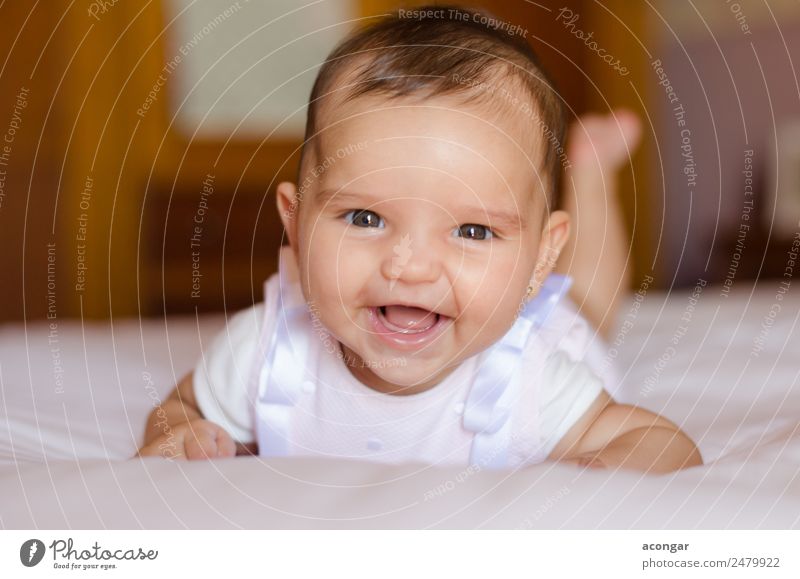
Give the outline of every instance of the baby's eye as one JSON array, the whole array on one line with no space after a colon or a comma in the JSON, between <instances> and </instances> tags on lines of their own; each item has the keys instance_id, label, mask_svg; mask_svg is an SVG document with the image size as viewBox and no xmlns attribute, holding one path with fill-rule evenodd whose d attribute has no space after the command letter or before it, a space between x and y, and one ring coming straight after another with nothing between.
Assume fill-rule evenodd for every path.
<instances>
[{"instance_id":1,"label":"baby's eye","mask_svg":"<svg viewBox=\"0 0 800 579\"><path fill-rule=\"evenodd\" d=\"M383 227L384 225L383 219L376 213L372 211L359 209L350 211L344 215L347 222L358 227L370 228L371 227Z\"/></svg>"},{"instance_id":2,"label":"baby's eye","mask_svg":"<svg viewBox=\"0 0 800 579\"><path fill-rule=\"evenodd\" d=\"M490 228L482 225L474 224L464 224L454 231L454 236L475 240L483 240L490 239L494 236Z\"/></svg>"}]
</instances>

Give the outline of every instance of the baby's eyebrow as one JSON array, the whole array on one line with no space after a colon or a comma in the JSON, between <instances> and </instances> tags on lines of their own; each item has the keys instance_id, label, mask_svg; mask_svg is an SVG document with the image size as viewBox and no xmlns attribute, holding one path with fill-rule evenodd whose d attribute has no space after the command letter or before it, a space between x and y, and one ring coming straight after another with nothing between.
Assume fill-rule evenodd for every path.
<instances>
[{"instance_id":1,"label":"baby's eyebrow","mask_svg":"<svg viewBox=\"0 0 800 579\"><path fill-rule=\"evenodd\" d=\"M465 207L458 213L470 216L473 221L477 219L480 222L488 222L489 226L503 230L525 230L527 227L527 220L522 211L516 212L507 212L490 209L486 207Z\"/></svg>"},{"instance_id":2,"label":"baby's eyebrow","mask_svg":"<svg viewBox=\"0 0 800 579\"><path fill-rule=\"evenodd\" d=\"M373 203L382 200L374 196L368 194L345 190L338 188L330 188L319 191L315 196L315 202L320 205L324 206L335 199L337 203L342 202L356 201Z\"/></svg>"}]
</instances>

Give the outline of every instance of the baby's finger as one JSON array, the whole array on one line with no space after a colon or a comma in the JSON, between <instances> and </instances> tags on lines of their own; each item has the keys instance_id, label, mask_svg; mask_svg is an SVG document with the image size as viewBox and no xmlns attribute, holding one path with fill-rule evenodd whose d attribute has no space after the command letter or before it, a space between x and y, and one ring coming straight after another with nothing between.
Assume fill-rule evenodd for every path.
<instances>
[{"instance_id":1,"label":"baby's finger","mask_svg":"<svg viewBox=\"0 0 800 579\"><path fill-rule=\"evenodd\" d=\"M606 468L606 464L596 456L582 456L575 459L575 463L576 465L595 469L602 469Z\"/></svg>"},{"instance_id":2,"label":"baby's finger","mask_svg":"<svg viewBox=\"0 0 800 579\"><path fill-rule=\"evenodd\" d=\"M137 452L137 456L142 457L156 456L172 460L172 459L185 460L183 444L183 437L173 436L163 436L143 447Z\"/></svg>"},{"instance_id":3,"label":"baby's finger","mask_svg":"<svg viewBox=\"0 0 800 579\"><path fill-rule=\"evenodd\" d=\"M218 429L216 442L217 450L217 457L232 457L236 455L236 444L232 437L224 429L220 428Z\"/></svg>"},{"instance_id":4,"label":"baby's finger","mask_svg":"<svg viewBox=\"0 0 800 579\"><path fill-rule=\"evenodd\" d=\"M184 446L185 450L186 458L190 460L202 460L216 457L217 453L217 445L214 435L204 431L198 430L193 433L193 435L189 435Z\"/></svg>"},{"instance_id":5,"label":"baby's finger","mask_svg":"<svg viewBox=\"0 0 800 579\"><path fill-rule=\"evenodd\" d=\"M158 446L158 454L164 458L171 460L186 460L185 449L177 445L172 441L166 441Z\"/></svg>"},{"instance_id":6,"label":"baby's finger","mask_svg":"<svg viewBox=\"0 0 800 579\"><path fill-rule=\"evenodd\" d=\"M226 430L215 423L209 422L205 422L199 425L198 431L207 435L213 442L213 450L211 445L205 445L206 450L214 453L208 455L208 458L227 457L235 456L236 452L236 445L232 438Z\"/></svg>"}]
</instances>

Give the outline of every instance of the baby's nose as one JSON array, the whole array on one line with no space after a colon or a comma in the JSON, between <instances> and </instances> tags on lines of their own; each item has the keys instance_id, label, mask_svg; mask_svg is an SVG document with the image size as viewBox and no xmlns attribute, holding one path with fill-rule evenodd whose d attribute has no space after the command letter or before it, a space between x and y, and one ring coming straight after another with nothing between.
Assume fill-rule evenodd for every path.
<instances>
[{"instance_id":1,"label":"baby's nose","mask_svg":"<svg viewBox=\"0 0 800 579\"><path fill-rule=\"evenodd\" d=\"M382 275L392 283L400 281L410 283L433 282L440 278L442 265L440 252L427 241L414 236L410 233L405 233L396 237L394 241L382 263Z\"/></svg>"}]
</instances>

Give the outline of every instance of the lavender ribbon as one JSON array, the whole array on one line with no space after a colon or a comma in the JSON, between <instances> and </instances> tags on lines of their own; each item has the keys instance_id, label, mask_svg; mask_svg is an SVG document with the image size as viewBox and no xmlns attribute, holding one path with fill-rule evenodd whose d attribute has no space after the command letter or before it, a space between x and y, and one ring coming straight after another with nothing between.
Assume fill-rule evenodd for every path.
<instances>
[{"instance_id":1,"label":"lavender ribbon","mask_svg":"<svg viewBox=\"0 0 800 579\"><path fill-rule=\"evenodd\" d=\"M512 422L510 418L513 405L523 387L521 372L522 354L532 333L544 324L559 302L567 293L572 283L569 277L551 273L544 282L538 294L528 302L511 328L490 350L475 377L466 401L463 419L464 428L475 433L470 453L470 465L491 469L504 468L508 466L509 450L512 439Z\"/></svg>"},{"instance_id":2,"label":"lavender ribbon","mask_svg":"<svg viewBox=\"0 0 800 579\"><path fill-rule=\"evenodd\" d=\"M289 281L286 264L280 264L280 287L277 310L279 315L271 344L259 374L257 413L257 434L260 456L287 456L289 452L289 441L292 410L301 394L310 344L310 337L305 328L309 314L309 309L298 287Z\"/></svg>"}]
</instances>

